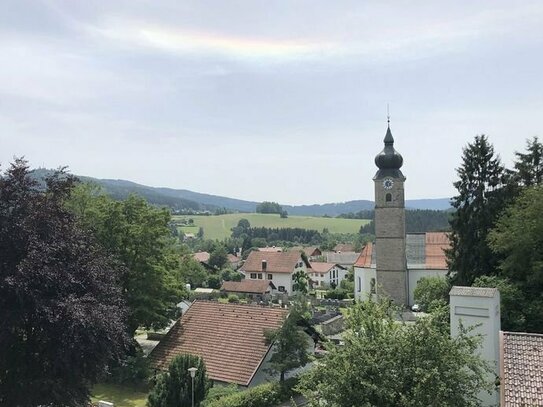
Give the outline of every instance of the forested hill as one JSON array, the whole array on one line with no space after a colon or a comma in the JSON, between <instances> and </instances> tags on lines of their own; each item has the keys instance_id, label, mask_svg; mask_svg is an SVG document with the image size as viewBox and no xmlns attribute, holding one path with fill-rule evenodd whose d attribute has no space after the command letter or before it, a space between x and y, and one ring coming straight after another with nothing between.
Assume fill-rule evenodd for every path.
<instances>
[{"instance_id":1,"label":"forested hill","mask_svg":"<svg viewBox=\"0 0 543 407\"><path fill-rule=\"evenodd\" d=\"M150 202L157 205L164 205L176 210L215 211L221 208L236 212L255 212L259 202L249 201L214 195L195 192L187 190L158 187L151 187L124 180L100 179L83 176L78 176L81 180L93 182L103 187L106 193L117 199L125 199L129 194L134 193L144 197ZM373 209L374 203L369 200L355 200L347 202L292 206L288 205L281 205L290 215L321 216L327 215L333 217L346 213ZM436 199L406 200L406 208L417 209L424 209L445 210L450 208L449 198ZM34 170L34 176L40 180L52 170L40 169Z\"/></svg>"}]
</instances>

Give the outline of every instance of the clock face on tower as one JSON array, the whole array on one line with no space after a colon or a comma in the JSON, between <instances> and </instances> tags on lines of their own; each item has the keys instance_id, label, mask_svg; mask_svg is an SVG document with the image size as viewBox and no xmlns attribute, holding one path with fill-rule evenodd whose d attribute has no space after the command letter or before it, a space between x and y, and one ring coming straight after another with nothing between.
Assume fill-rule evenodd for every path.
<instances>
[{"instance_id":1,"label":"clock face on tower","mask_svg":"<svg viewBox=\"0 0 543 407\"><path fill-rule=\"evenodd\" d=\"M383 185L384 189L388 190L392 189L394 183L392 179L390 178L385 178L383 181Z\"/></svg>"}]
</instances>

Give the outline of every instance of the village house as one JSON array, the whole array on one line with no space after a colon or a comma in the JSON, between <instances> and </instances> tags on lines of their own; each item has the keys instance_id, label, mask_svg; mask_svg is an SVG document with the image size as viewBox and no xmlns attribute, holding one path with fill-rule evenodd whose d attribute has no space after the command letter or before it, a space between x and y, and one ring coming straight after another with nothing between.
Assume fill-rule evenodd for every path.
<instances>
[{"instance_id":1,"label":"village house","mask_svg":"<svg viewBox=\"0 0 543 407\"><path fill-rule=\"evenodd\" d=\"M235 255L229 253L227 256L229 265L233 270L237 270L240 266L242 263L242 259L239 257Z\"/></svg>"},{"instance_id":2,"label":"village house","mask_svg":"<svg viewBox=\"0 0 543 407\"><path fill-rule=\"evenodd\" d=\"M272 295L276 289L271 280L255 280L245 279L239 282L233 281L224 281L220 289L221 293L229 294L244 295L252 299L259 301L270 300Z\"/></svg>"},{"instance_id":3,"label":"village house","mask_svg":"<svg viewBox=\"0 0 543 407\"><path fill-rule=\"evenodd\" d=\"M269 379L268 361L271 356L272 345L267 342L264 332L280 328L288 313L286 309L265 307L253 305L227 304L208 301L195 301L148 356L152 367L158 371L167 370L169 364L176 355L185 354L198 355L204 359L209 378L217 383L231 383L246 387L253 386Z\"/></svg>"},{"instance_id":4,"label":"village house","mask_svg":"<svg viewBox=\"0 0 543 407\"><path fill-rule=\"evenodd\" d=\"M311 269L307 270L312 281L315 283L316 287L337 287L346 276L347 274L347 269L344 267L338 264L323 262L310 262Z\"/></svg>"},{"instance_id":5,"label":"village house","mask_svg":"<svg viewBox=\"0 0 543 407\"><path fill-rule=\"evenodd\" d=\"M266 280L271 281L278 291L289 295L293 293L293 274L298 271L303 271L307 273L311 265L305 262L299 252L272 252L252 251L249 255L242 267L241 266L240 271L248 280Z\"/></svg>"},{"instance_id":6,"label":"village house","mask_svg":"<svg viewBox=\"0 0 543 407\"><path fill-rule=\"evenodd\" d=\"M311 261L316 260L319 256L323 256L321 251L318 247L314 246L310 247L294 246L289 249L289 251L295 251L302 252L305 254L309 261Z\"/></svg>"},{"instance_id":7,"label":"village house","mask_svg":"<svg viewBox=\"0 0 543 407\"><path fill-rule=\"evenodd\" d=\"M335 252L324 252L323 255L326 262L338 264L346 268L352 267L359 257L360 253L352 251L346 252Z\"/></svg>"}]
</instances>

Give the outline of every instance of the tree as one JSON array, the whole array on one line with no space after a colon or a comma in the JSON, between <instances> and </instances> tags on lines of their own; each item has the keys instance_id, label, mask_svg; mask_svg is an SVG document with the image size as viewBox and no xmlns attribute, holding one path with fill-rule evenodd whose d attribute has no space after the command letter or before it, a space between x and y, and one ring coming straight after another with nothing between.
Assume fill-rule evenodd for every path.
<instances>
[{"instance_id":1,"label":"tree","mask_svg":"<svg viewBox=\"0 0 543 407\"><path fill-rule=\"evenodd\" d=\"M452 199L452 205L456 210L453 214L450 222L452 231L450 235L451 249L447 251L448 263L454 283L462 285L471 285L474 279L482 275L492 275L497 273L499 258L490 248L487 239L488 233L495 223L500 213L509 201L509 192L505 170L486 136L476 136L474 142L463 149L462 166L456 170L460 179L453 183L459 194Z\"/></svg>"},{"instance_id":2,"label":"tree","mask_svg":"<svg viewBox=\"0 0 543 407\"><path fill-rule=\"evenodd\" d=\"M305 365L309 362L310 358L307 350L308 346L308 336L303 330L300 325L308 319L308 313L306 301L304 296L298 296L293 303L289 315L279 329L266 332L266 337L269 342L273 344L273 353L270 362L271 370L280 374L280 381L283 382L285 378L285 374L292 370Z\"/></svg>"},{"instance_id":3,"label":"tree","mask_svg":"<svg viewBox=\"0 0 543 407\"><path fill-rule=\"evenodd\" d=\"M212 384L207 377L205 364L202 358L189 354L182 354L174 358L169 365L167 372L158 375L155 384L148 397L148 407L191 407L192 399L192 379L188 369L193 367L197 368L196 374L194 380L194 398L195 406L199 406L202 400L204 400Z\"/></svg>"},{"instance_id":4,"label":"tree","mask_svg":"<svg viewBox=\"0 0 543 407\"><path fill-rule=\"evenodd\" d=\"M275 202L264 201L256 206L256 212L258 213L271 214L279 214L283 211L282 206Z\"/></svg>"},{"instance_id":5,"label":"tree","mask_svg":"<svg viewBox=\"0 0 543 407\"><path fill-rule=\"evenodd\" d=\"M81 186L74 190L67 205L79 219L81 224L93 232L101 245L120 260L127 270L121 278L124 298L129 308L128 327L131 336L139 326L156 329L164 328L175 315L177 302L183 297L182 283L178 277L179 263L175 241L168 228L172 217L167 209L153 207L142 198L132 195L124 201L115 201L103 194L90 194L87 186Z\"/></svg>"},{"instance_id":6,"label":"tree","mask_svg":"<svg viewBox=\"0 0 543 407\"><path fill-rule=\"evenodd\" d=\"M203 227L199 227L197 234L197 238L199 239L203 239L204 235L204 231Z\"/></svg>"},{"instance_id":7,"label":"tree","mask_svg":"<svg viewBox=\"0 0 543 407\"><path fill-rule=\"evenodd\" d=\"M481 276L476 279L473 284L474 287L485 287L496 288L500 291L501 309L501 328L506 331L526 331L526 317L524 314L526 300L523 293L518 286L512 283L509 279L498 276ZM540 315L543 315L543 310L541 310Z\"/></svg>"},{"instance_id":8,"label":"tree","mask_svg":"<svg viewBox=\"0 0 543 407\"><path fill-rule=\"evenodd\" d=\"M526 320L525 329L531 332L543 332L543 277L543 186L538 186L525 189L515 201L503 214L489 235L490 245L497 255L501 256L500 269L502 275L516 285L522 292L525 299L524 313Z\"/></svg>"},{"instance_id":9,"label":"tree","mask_svg":"<svg viewBox=\"0 0 543 407\"><path fill-rule=\"evenodd\" d=\"M283 218L288 218L288 212L286 210L282 210L280 213L280 217Z\"/></svg>"},{"instance_id":10,"label":"tree","mask_svg":"<svg viewBox=\"0 0 543 407\"><path fill-rule=\"evenodd\" d=\"M414 291L414 298L416 303L421 307L422 311L431 311L436 307L448 303L449 292L451 288L449 281L446 278L437 276L432 276L428 277L423 277L418 281Z\"/></svg>"},{"instance_id":11,"label":"tree","mask_svg":"<svg viewBox=\"0 0 543 407\"><path fill-rule=\"evenodd\" d=\"M407 407L430 406L478 406L477 394L483 389L490 389L491 384L484 379L489 370L487 364L474 353L480 342L480 337L472 336L464 329L457 338L451 338L448 331L434 323L432 316L419 319L412 325L396 320L397 312L385 299L379 302L368 301L355 304L350 310L347 320L348 328L343 338L345 344L341 347L329 346L327 355L320 360L318 368L313 369L302 376L298 389L308 400L311 406L349 407L390 406Z\"/></svg>"},{"instance_id":12,"label":"tree","mask_svg":"<svg viewBox=\"0 0 543 407\"><path fill-rule=\"evenodd\" d=\"M303 294L307 294L308 292L309 277L307 273L303 270L299 270L294 273L292 278L293 280L293 291L298 292Z\"/></svg>"},{"instance_id":13,"label":"tree","mask_svg":"<svg viewBox=\"0 0 543 407\"><path fill-rule=\"evenodd\" d=\"M214 250L210 253L210 257L208 261L208 264L213 267L219 270L223 268L228 262L228 254L225 249L222 245L218 245L215 250Z\"/></svg>"},{"instance_id":14,"label":"tree","mask_svg":"<svg viewBox=\"0 0 543 407\"><path fill-rule=\"evenodd\" d=\"M202 265L190 254L181 257L179 273L180 279L186 283L190 284L192 288L198 287L202 287L207 278L208 273L207 273Z\"/></svg>"},{"instance_id":15,"label":"tree","mask_svg":"<svg viewBox=\"0 0 543 407\"><path fill-rule=\"evenodd\" d=\"M543 144L539 142L537 136L532 139L527 141L526 153L521 153L517 152L515 153L517 160L514 165L518 181L524 186L530 187L531 186L543 184Z\"/></svg>"},{"instance_id":16,"label":"tree","mask_svg":"<svg viewBox=\"0 0 543 407\"><path fill-rule=\"evenodd\" d=\"M89 399L89 387L104 373L109 362L120 359L130 341L125 331L126 309L122 299L119 281L124 271L117 261L103 251L90 234L79 226L71 213L65 209L65 202L75 183L75 178L60 170L47 180L43 189L30 177L27 162L17 159L0 179L0 350L0 406L28 406L49 405L80 406Z\"/></svg>"}]
</instances>

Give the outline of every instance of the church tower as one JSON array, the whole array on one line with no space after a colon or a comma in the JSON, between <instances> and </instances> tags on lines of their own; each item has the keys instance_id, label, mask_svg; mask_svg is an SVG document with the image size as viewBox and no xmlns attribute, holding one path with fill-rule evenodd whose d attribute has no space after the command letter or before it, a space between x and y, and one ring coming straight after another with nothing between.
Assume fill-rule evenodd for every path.
<instances>
[{"instance_id":1,"label":"church tower","mask_svg":"<svg viewBox=\"0 0 543 407\"><path fill-rule=\"evenodd\" d=\"M403 163L403 158L394 148L394 142L389 123L384 141L384 149L376 156L375 161L378 170L373 179L375 184L375 214L376 254L376 272L377 294L383 294L389 296L397 305L408 305L408 300L406 274L406 244L404 183L406 179L400 170Z\"/></svg>"}]
</instances>

